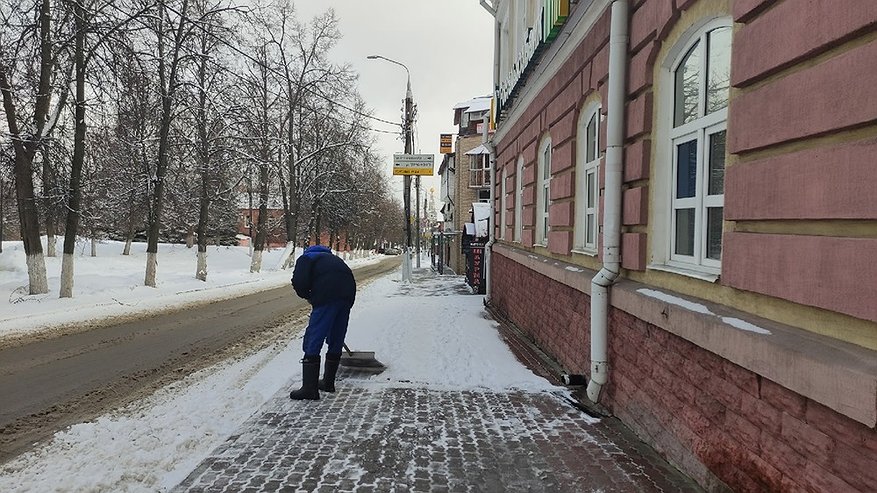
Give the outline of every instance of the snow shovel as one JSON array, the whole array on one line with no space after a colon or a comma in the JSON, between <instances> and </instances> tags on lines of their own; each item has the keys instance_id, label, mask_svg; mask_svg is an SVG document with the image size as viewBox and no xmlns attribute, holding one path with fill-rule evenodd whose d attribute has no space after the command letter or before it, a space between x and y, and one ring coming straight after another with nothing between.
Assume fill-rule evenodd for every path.
<instances>
[{"instance_id":1,"label":"snow shovel","mask_svg":"<svg viewBox=\"0 0 877 493\"><path fill-rule=\"evenodd\" d=\"M340 365L344 367L384 369L385 365L376 360L374 351L351 351L345 343L343 346L347 354L342 354Z\"/></svg>"}]
</instances>

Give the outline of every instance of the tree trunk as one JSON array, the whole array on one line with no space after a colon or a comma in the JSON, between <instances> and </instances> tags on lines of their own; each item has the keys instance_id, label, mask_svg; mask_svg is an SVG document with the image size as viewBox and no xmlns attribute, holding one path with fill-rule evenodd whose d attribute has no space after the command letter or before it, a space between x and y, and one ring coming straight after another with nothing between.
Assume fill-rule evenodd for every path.
<instances>
[{"instance_id":1,"label":"tree trunk","mask_svg":"<svg viewBox=\"0 0 877 493\"><path fill-rule=\"evenodd\" d=\"M281 270L285 270L290 268L294 265L295 261L295 257L296 243L293 241L287 241L284 251L281 256L280 260L281 264L277 267Z\"/></svg>"},{"instance_id":2,"label":"tree trunk","mask_svg":"<svg viewBox=\"0 0 877 493\"><path fill-rule=\"evenodd\" d=\"M73 296L73 276L75 243L79 225L81 200L81 175L84 162L86 128L85 121L85 61L84 57L85 29L84 9L80 1L74 6L76 31L75 45L76 83L74 135L74 148L71 166L71 173L68 191L69 199L64 241L60 293L60 298L69 298Z\"/></svg>"},{"instance_id":3,"label":"tree trunk","mask_svg":"<svg viewBox=\"0 0 877 493\"><path fill-rule=\"evenodd\" d=\"M156 287L155 281L156 277L157 261L157 253L147 251L146 273L145 276L146 282L146 286Z\"/></svg>"},{"instance_id":4,"label":"tree trunk","mask_svg":"<svg viewBox=\"0 0 877 493\"><path fill-rule=\"evenodd\" d=\"M197 254L196 279L203 281L207 280L208 269L207 260L207 254L206 249L203 251L200 250L200 244Z\"/></svg>"},{"instance_id":5,"label":"tree trunk","mask_svg":"<svg viewBox=\"0 0 877 493\"><path fill-rule=\"evenodd\" d=\"M198 157L201 183L199 201L199 216L196 228L198 252L197 256L196 279L207 282L207 242L206 233L209 219L210 197L209 183L210 175L210 146L207 129L207 94L206 90L207 80L206 66L208 61L202 57L199 61L198 71L199 95L197 112L198 116L197 129L199 141ZM202 36L201 41L201 53L207 53L207 42L206 37Z\"/></svg>"},{"instance_id":6,"label":"tree trunk","mask_svg":"<svg viewBox=\"0 0 877 493\"><path fill-rule=\"evenodd\" d=\"M90 242L91 246L91 257L96 257L97 255L97 240L96 238L93 234Z\"/></svg>"},{"instance_id":7,"label":"tree trunk","mask_svg":"<svg viewBox=\"0 0 877 493\"><path fill-rule=\"evenodd\" d=\"M0 254L3 250L2 245L4 238L4 226L5 222L4 207L4 196L5 184L1 178L0 181Z\"/></svg>"},{"instance_id":8,"label":"tree trunk","mask_svg":"<svg viewBox=\"0 0 877 493\"><path fill-rule=\"evenodd\" d=\"M60 298L66 298L72 297L72 293L74 284L74 254L65 252L62 256L62 264L60 284Z\"/></svg>"},{"instance_id":9,"label":"tree trunk","mask_svg":"<svg viewBox=\"0 0 877 493\"><path fill-rule=\"evenodd\" d=\"M268 185L268 166L264 159L259 166L260 170L259 197L259 213L257 223L257 231L254 243L254 251L251 263L250 272L261 272L262 253L265 247L267 235L267 221L268 215L267 204L269 196Z\"/></svg>"},{"instance_id":10,"label":"tree trunk","mask_svg":"<svg viewBox=\"0 0 877 493\"><path fill-rule=\"evenodd\" d=\"M145 286L156 287L157 256L163 204L164 178L168 167L169 151L169 136L173 115L172 103L177 86L177 72L180 61L180 52L183 42L185 23L187 14L188 0L183 0L180 12L177 30L174 36L174 45L171 55L171 65L168 73L165 57L163 24L165 18L164 7L160 6L158 36L159 62L158 72L160 83L162 106L159 133L159 143L156 173L154 179L154 186L149 209L147 251L147 261L145 279Z\"/></svg>"},{"instance_id":11,"label":"tree trunk","mask_svg":"<svg viewBox=\"0 0 877 493\"><path fill-rule=\"evenodd\" d=\"M255 273L260 272L263 254L263 250L254 250L252 256L250 272Z\"/></svg>"},{"instance_id":12,"label":"tree trunk","mask_svg":"<svg viewBox=\"0 0 877 493\"><path fill-rule=\"evenodd\" d=\"M34 154L32 150L32 143L25 144L21 139L12 139L15 152L15 163L14 168L16 195L19 216L21 235L25 252L28 271L30 294L42 294L48 292L45 263L40 237L39 224L31 167ZM16 121L14 104L12 100L12 90L7 81L5 71L0 67L0 90L2 90L9 131L14 137L20 135Z\"/></svg>"},{"instance_id":13,"label":"tree trunk","mask_svg":"<svg viewBox=\"0 0 877 493\"><path fill-rule=\"evenodd\" d=\"M321 243L321 208L319 205L319 201L317 201L317 205L314 209L314 231L316 240L315 244L320 245Z\"/></svg>"},{"instance_id":14,"label":"tree trunk","mask_svg":"<svg viewBox=\"0 0 877 493\"><path fill-rule=\"evenodd\" d=\"M46 255L49 257L56 257L56 236L54 205L51 197L54 187L51 170L49 149L46 145L44 149L44 154L42 174L45 215L45 219L47 240L47 246Z\"/></svg>"},{"instance_id":15,"label":"tree trunk","mask_svg":"<svg viewBox=\"0 0 877 493\"><path fill-rule=\"evenodd\" d=\"M125 246L123 250L122 255L126 256L130 255L131 247L133 240L135 232L134 210L135 198L135 193L132 189L131 196L131 207L128 212L128 225L126 233L126 237Z\"/></svg>"}]
</instances>

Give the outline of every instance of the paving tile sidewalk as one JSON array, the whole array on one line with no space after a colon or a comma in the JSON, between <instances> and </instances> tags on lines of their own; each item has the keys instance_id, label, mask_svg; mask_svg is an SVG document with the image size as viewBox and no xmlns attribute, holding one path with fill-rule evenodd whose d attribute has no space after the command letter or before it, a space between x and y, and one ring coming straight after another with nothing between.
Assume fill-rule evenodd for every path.
<instances>
[{"instance_id":1,"label":"paving tile sidewalk","mask_svg":"<svg viewBox=\"0 0 877 493\"><path fill-rule=\"evenodd\" d=\"M174 492L342 491L373 492L431 491L440 492L599 492L700 491L697 486L612 420L595 420L574 406L559 392L451 390L399 382L385 382L342 368L335 395L323 393L321 401L295 402L288 399L288 389L282 389L231 437L196 468ZM435 294L447 295L447 291L435 290Z\"/></svg>"}]
</instances>

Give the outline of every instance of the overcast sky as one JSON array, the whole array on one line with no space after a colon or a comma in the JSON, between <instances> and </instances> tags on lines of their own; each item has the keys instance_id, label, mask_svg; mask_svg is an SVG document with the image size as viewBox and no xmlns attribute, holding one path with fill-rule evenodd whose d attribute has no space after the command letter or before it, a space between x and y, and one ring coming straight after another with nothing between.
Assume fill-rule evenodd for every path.
<instances>
[{"instance_id":1,"label":"overcast sky","mask_svg":"<svg viewBox=\"0 0 877 493\"><path fill-rule=\"evenodd\" d=\"M491 93L493 54L493 17L475 0L294 0L298 16L303 22L331 8L337 13L343 38L332 54L333 61L349 63L359 75L358 90L377 117L393 121L401 121L402 100L405 96L406 74L402 67L380 60L367 60L368 55L380 55L404 63L410 71L413 96L418 108L415 152L436 155L436 170L440 161L438 151L439 133L455 133L452 108L456 103ZM387 159L387 174L391 175L392 153L403 151L405 142L393 135L378 134L378 148ZM423 181L424 195L434 186L438 197L438 179L426 177ZM402 177L391 178L395 189L401 190ZM377 123L374 128L388 129L387 125Z\"/></svg>"}]
</instances>

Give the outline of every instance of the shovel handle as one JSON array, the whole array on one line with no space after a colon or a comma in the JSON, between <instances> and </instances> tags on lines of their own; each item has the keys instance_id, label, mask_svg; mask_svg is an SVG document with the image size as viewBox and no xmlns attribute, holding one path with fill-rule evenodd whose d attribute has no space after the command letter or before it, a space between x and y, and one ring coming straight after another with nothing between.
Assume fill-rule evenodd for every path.
<instances>
[{"instance_id":1,"label":"shovel handle","mask_svg":"<svg viewBox=\"0 0 877 493\"><path fill-rule=\"evenodd\" d=\"M343 343L343 346L345 350L348 354L348 355L352 357L353 355L352 351L350 350L346 344L347 343Z\"/></svg>"}]
</instances>

